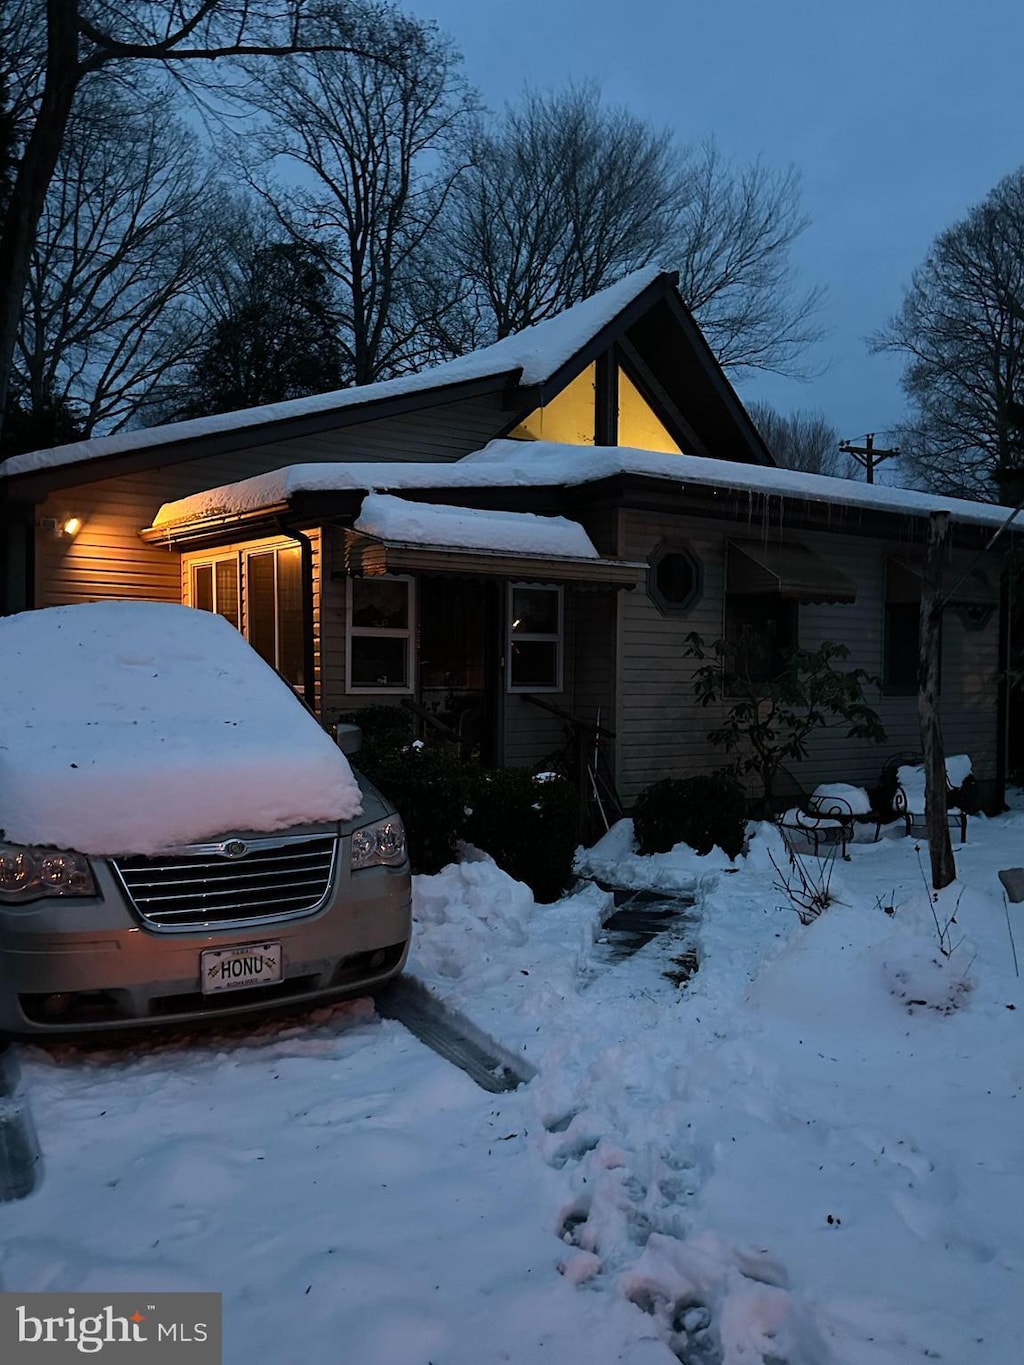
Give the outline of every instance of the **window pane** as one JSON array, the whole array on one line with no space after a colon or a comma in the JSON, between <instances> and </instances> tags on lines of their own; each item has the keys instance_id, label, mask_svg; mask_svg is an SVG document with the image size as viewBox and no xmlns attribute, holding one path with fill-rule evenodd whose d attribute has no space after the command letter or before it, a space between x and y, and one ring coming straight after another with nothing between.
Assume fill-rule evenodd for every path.
<instances>
[{"instance_id":1,"label":"window pane","mask_svg":"<svg viewBox=\"0 0 1024 1365\"><path fill-rule=\"evenodd\" d=\"M919 629L920 610L918 603L891 603L885 605L884 628L884 657L883 672L885 692L890 695L914 696L918 689Z\"/></svg>"},{"instance_id":2,"label":"window pane","mask_svg":"<svg viewBox=\"0 0 1024 1365\"><path fill-rule=\"evenodd\" d=\"M301 549L297 546L277 551L278 667L281 674L293 685L302 685L304 680Z\"/></svg>"},{"instance_id":3,"label":"window pane","mask_svg":"<svg viewBox=\"0 0 1024 1365\"><path fill-rule=\"evenodd\" d=\"M796 646L797 603L765 595L747 595L728 595L726 599L725 632L728 665L734 672L752 682L764 682L776 677L784 668L786 652Z\"/></svg>"},{"instance_id":4,"label":"window pane","mask_svg":"<svg viewBox=\"0 0 1024 1365\"><path fill-rule=\"evenodd\" d=\"M267 662L276 667L275 593L274 586L275 553L271 552L249 555L247 562L247 634L250 643Z\"/></svg>"},{"instance_id":5,"label":"window pane","mask_svg":"<svg viewBox=\"0 0 1024 1365\"><path fill-rule=\"evenodd\" d=\"M196 608L212 612L214 608L213 589L213 568L209 564L192 567L192 605Z\"/></svg>"},{"instance_id":6,"label":"window pane","mask_svg":"<svg viewBox=\"0 0 1024 1365\"><path fill-rule=\"evenodd\" d=\"M405 638L370 636L354 636L351 640L351 687L381 688L385 687L408 688L408 642Z\"/></svg>"},{"instance_id":7,"label":"window pane","mask_svg":"<svg viewBox=\"0 0 1024 1365\"><path fill-rule=\"evenodd\" d=\"M512 614L511 629L513 634L558 634L558 609L559 601L557 588L517 588L512 591Z\"/></svg>"},{"instance_id":8,"label":"window pane","mask_svg":"<svg viewBox=\"0 0 1024 1365\"><path fill-rule=\"evenodd\" d=\"M656 573L657 588L665 600L675 606L687 601L693 592L695 586L696 576L695 568L689 557L681 553L672 552L664 555L657 564Z\"/></svg>"},{"instance_id":9,"label":"window pane","mask_svg":"<svg viewBox=\"0 0 1024 1365\"><path fill-rule=\"evenodd\" d=\"M218 561L215 566L216 578L216 610L238 629L239 623L238 566L236 559Z\"/></svg>"},{"instance_id":10,"label":"window pane","mask_svg":"<svg viewBox=\"0 0 1024 1365\"><path fill-rule=\"evenodd\" d=\"M511 686L515 688L536 687L555 688L558 684L558 646L556 641L514 641L511 648Z\"/></svg>"},{"instance_id":11,"label":"window pane","mask_svg":"<svg viewBox=\"0 0 1024 1365\"><path fill-rule=\"evenodd\" d=\"M405 581L376 578L354 578L352 582L352 625L369 628L407 629L409 625L409 584Z\"/></svg>"}]
</instances>

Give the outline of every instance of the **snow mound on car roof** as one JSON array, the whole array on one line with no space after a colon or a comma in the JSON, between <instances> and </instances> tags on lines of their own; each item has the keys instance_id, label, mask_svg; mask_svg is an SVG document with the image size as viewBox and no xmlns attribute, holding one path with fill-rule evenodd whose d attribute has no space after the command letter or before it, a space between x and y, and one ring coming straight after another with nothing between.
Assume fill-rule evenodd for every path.
<instances>
[{"instance_id":1,"label":"snow mound on car roof","mask_svg":"<svg viewBox=\"0 0 1024 1365\"><path fill-rule=\"evenodd\" d=\"M347 819L360 811L360 791L345 757L287 686L226 620L213 614L171 604L112 602L45 609L0 620L0 829L9 841L71 848L96 856L145 854L235 831L268 833L302 824Z\"/></svg>"}]
</instances>

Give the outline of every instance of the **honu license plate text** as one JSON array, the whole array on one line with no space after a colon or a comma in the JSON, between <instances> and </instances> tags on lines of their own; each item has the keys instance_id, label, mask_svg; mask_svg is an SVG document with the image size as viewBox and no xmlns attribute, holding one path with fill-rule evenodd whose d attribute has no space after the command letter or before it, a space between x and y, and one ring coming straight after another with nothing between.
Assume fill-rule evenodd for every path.
<instances>
[{"instance_id":1,"label":"honu license plate text","mask_svg":"<svg viewBox=\"0 0 1024 1365\"><path fill-rule=\"evenodd\" d=\"M201 952L201 986L203 994L237 990L279 982L282 978L282 952L280 943L263 943Z\"/></svg>"}]
</instances>

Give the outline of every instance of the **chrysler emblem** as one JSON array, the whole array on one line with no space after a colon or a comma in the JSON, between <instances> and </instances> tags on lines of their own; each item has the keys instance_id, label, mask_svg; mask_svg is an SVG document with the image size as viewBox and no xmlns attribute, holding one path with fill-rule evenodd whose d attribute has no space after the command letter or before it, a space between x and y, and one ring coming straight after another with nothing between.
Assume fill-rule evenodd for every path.
<instances>
[{"instance_id":1,"label":"chrysler emblem","mask_svg":"<svg viewBox=\"0 0 1024 1365\"><path fill-rule=\"evenodd\" d=\"M240 840L231 840L222 845L222 851L225 856L234 859L242 857L247 853L248 849L246 843Z\"/></svg>"}]
</instances>

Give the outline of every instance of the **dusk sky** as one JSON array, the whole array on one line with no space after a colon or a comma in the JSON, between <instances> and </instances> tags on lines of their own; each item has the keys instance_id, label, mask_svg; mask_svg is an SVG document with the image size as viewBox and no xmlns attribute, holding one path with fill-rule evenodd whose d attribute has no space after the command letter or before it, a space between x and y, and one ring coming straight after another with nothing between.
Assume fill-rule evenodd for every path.
<instances>
[{"instance_id":1,"label":"dusk sky","mask_svg":"<svg viewBox=\"0 0 1024 1365\"><path fill-rule=\"evenodd\" d=\"M744 400L764 397L782 408L821 408L847 439L875 430L881 436L904 412L899 357L868 354L866 338L898 309L904 287L937 233L963 215L1003 176L1024 163L1024 8L1015 0L866 0L850 6L815 0L726 0L717 4L670 0L410 0L414 13L436 19L465 52L467 75L493 107L515 98L527 82L540 91L594 78L608 97L692 143L712 136L730 158L798 168L810 226L797 245L795 259L803 285L824 284L829 292L821 318L828 334L808 358L823 374L809 383L757 376L739 385Z\"/></svg>"}]
</instances>

